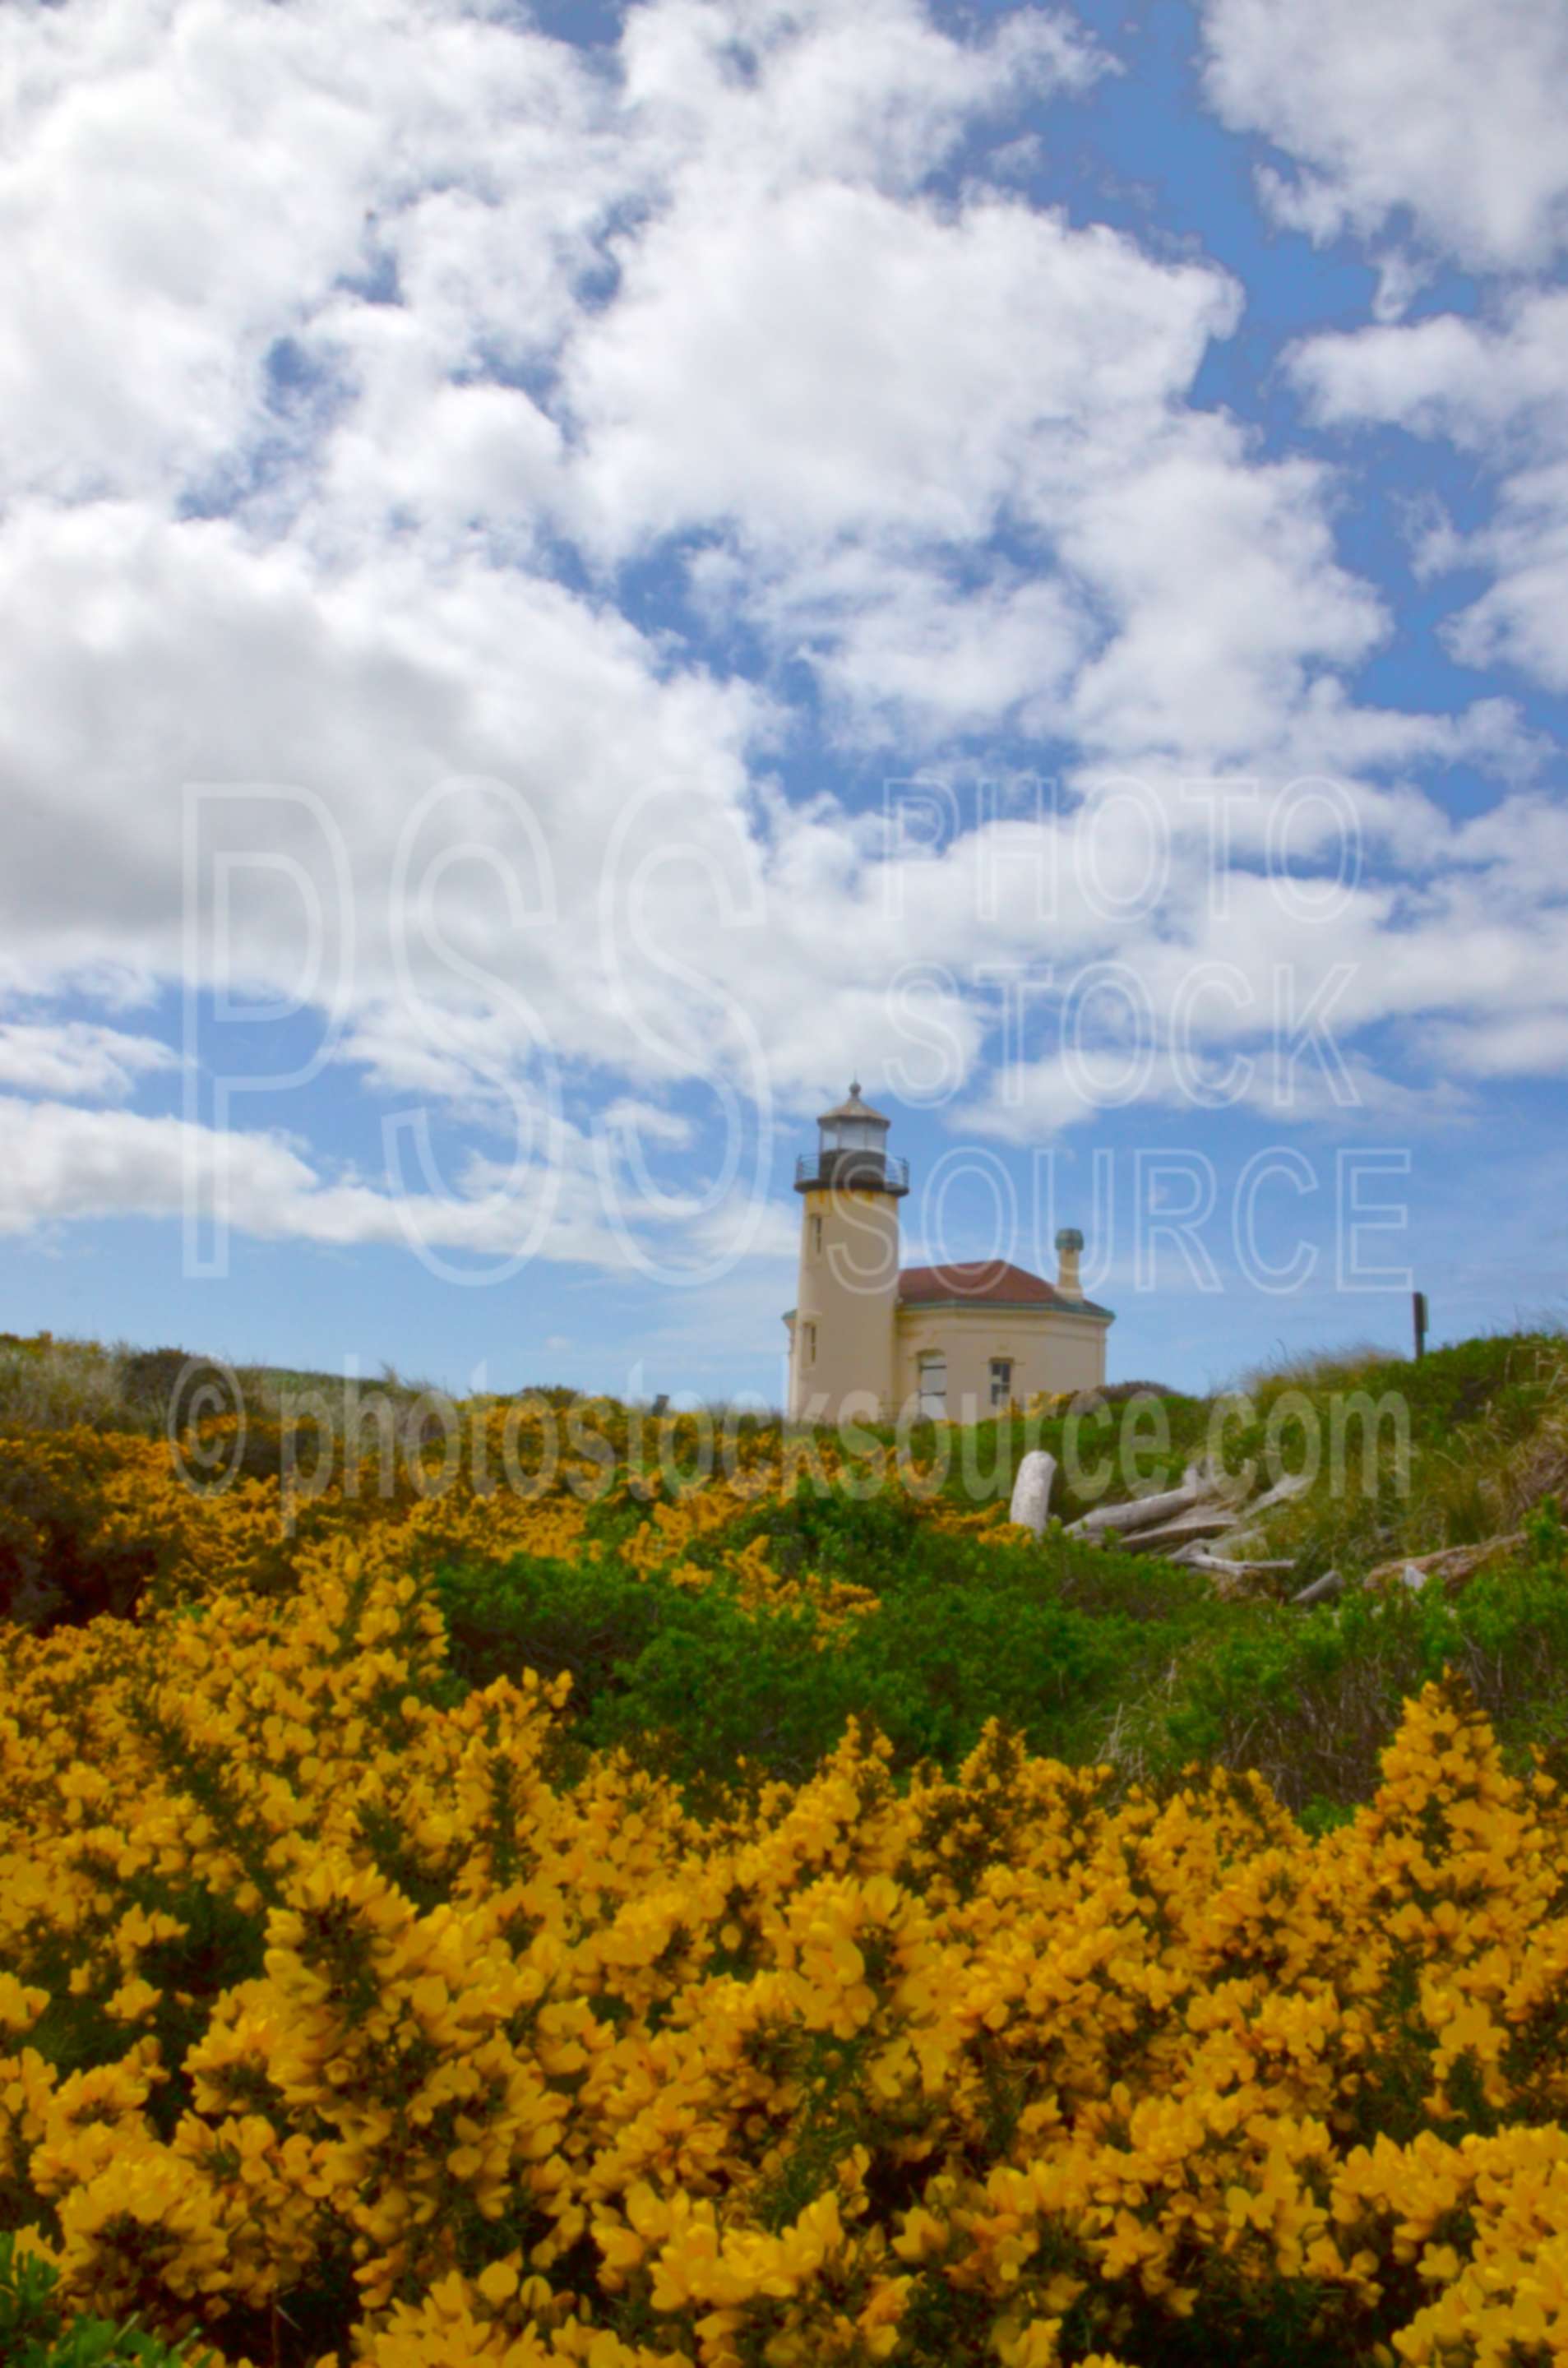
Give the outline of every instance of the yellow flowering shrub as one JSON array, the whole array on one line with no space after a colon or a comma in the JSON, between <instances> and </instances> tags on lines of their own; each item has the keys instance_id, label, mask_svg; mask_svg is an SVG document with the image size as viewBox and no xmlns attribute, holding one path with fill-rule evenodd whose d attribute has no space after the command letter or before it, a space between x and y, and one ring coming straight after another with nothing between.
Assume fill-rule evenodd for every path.
<instances>
[{"instance_id":1,"label":"yellow flowering shrub","mask_svg":"<svg viewBox=\"0 0 1568 2368\"><path fill-rule=\"evenodd\" d=\"M775 1424L735 1438L723 1466L685 1473L692 1421L676 1417L633 1442L627 1409L607 1403L572 1410L564 1426L547 1409L468 1404L447 1440L360 1439L351 1454L341 1440L323 1449L304 1429L219 1417L176 1440L82 1428L0 1433L0 1609L29 1625L132 1610L143 1599L163 1604L234 1587L272 1593L291 1588L309 1549L347 1536L393 1542L401 1568L419 1571L471 1554L497 1564L515 1554L563 1557L585 1552L593 1510L607 1501L642 1502L646 1516L624 1549L629 1568L670 1568L764 1493L790 1488L797 1475ZM743 1601L816 1600L810 1586L785 1586L756 1557L736 1571ZM808 1442L801 1450L828 1482L840 1466L834 1444ZM634 1443L653 1463L651 1479L634 1477L627 1457ZM834 1612L856 1609L857 1590L847 1588L824 1607Z\"/></svg>"},{"instance_id":2,"label":"yellow flowering shrub","mask_svg":"<svg viewBox=\"0 0 1568 2368\"><path fill-rule=\"evenodd\" d=\"M894 1782L884 1745L854 1732L807 1782L767 1785L704 1819L627 1759L600 1756L565 1775L557 1743L566 1689L524 1674L460 1696L411 1542L440 1526L434 1503L296 1533L285 1590L220 1573L214 1541L250 1519L238 1491L187 1512L169 1567L200 1574L126 1621L0 1635L0 2220L56 2263L71 2307L196 2338L230 2363L527 2368L788 2368L1250 2361L1498 2363L1568 2356L1568 1810L1550 1780L1509 1776L1485 1724L1438 1687L1409 1704L1375 1801L1333 1832L1307 1834L1255 1779L1198 1774L1156 1798L1027 1753L993 1729L957 1775ZM676 1568L719 1517L702 1503L660 1506L636 1551ZM495 1512L558 1551L582 1533L574 1498Z\"/></svg>"}]
</instances>

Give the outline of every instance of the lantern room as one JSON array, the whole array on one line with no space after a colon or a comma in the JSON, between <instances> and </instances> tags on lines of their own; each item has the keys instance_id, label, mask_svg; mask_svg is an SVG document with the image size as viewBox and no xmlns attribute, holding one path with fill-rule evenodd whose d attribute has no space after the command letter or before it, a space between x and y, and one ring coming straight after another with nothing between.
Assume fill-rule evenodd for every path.
<instances>
[{"instance_id":1,"label":"lantern room","mask_svg":"<svg viewBox=\"0 0 1568 2368\"><path fill-rule=\"evenodd\" d=\"M854 1080L845 1101L818 1116L818 1152L798 1159L795 1181L796 1190L846 1190L902 1196L908 1191L908 1162L888 1155L886 1145L891 1119L862 1100L859 1081Z\"/></svg>"}]
</instances>

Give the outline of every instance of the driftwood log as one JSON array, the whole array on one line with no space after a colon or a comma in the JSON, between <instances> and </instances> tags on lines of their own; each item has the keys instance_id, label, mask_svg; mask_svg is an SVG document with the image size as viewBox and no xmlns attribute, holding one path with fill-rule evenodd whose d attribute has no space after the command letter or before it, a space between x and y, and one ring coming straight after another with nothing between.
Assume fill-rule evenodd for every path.
<instances>
[{"instance_id":1,"label":"driftwood log","mask_svg":"<svg viewBox=\"0 0 1568 2368\"><path fill-rule=\"evenodd\" d=\"M1045 1451L1037 1450L1028 1452L1021 1461L1012 1494L1009 1520L1030 1530L1038 1537L1043 1535L1057 1467L1056 1459Z\"/></svg>"},{"instance_id":2,"label":"driftwood log","mask_svg":"<svg viewBox=\"0 0 1568 2368\"><path fill-rule=\"evenodd\" d=\"M1263 1577L1294 1570L1295 1565L1291 1559L1232 1558L1194 1544L1173 1554L1170 1559L1183 1566L1233 1577Z\"/></svg>"},{"instance_id":3,"label":"driftwood log","mask_svg":"<svg viewBox=\"0 0 1568 2368\"><path fill-rule=\"evenodd\" d=\"M1185 1546L1221 1536L1233 1526L1233 1513L1225 1507L1191 1506L1176 1518L1149 1528L1140 1528L1123 1535L1119 1542L1127 1552L1160 1551Z\"/></svg>"},{"instance_id":4,"label":"driftwood log","mask_svg":"<svg viewBox=\"0 0 1568 2368\"><path fill-rule=\"evenodd\" d=\"M1251 1524L1241 1528L1233 1527L1213 1541L1213 1551L1218 1554L1240 1561L1256 1560L1265 1554L1267 1542L1264 1531Z\"/></svg>"},{"instance_id":5,"label":"driftwood log","mask_svg":"<svg viewBox=\"0 0 1568 2368\"><path fill-rule=\"evenodd\" d=\"M1310 1476L1303 1474L1285 1474L1273 1487L1246 1505L1248 1519L1278 1504L1290 1501L1304 1493L1311 1485Z\"/></svg>"},{"instance_id":6,"label":"driftwood log","mask_svg":"<svg viewBox=\"0 0 1568 2368\"><path fill-rule=\"evenodd\" d=\"M1126 1553L1154 1552L1235 1586L1256 1577L1271 1577L1295 1567L1291 1559L1276 1559L1248 1549L1263 1544L1262 1533L1254 1527L1256 1515L1301 1495L1310 1484L1305 1475L1287 1475L1252 1503L1244 1503L1246 1483L1208 1459L1188 1466L1178 1487L1096 1508L1069 1526L1067 1533L1089 1543L1116 1543Z\"/></svg>"},{"instance_id":7,"label":"driftwood log","mask_svg":"<svg viewBox=\"0 0 1568 2368\"><path fill-rule=\"evenodd\" d=\"M1334 1599L1345 1591L1346 1581L1337 1569L1332 1568L1289 1599L1292 1604L1304 1608Z\"/></svg>"},{"instance_id":8,"label":"driftwood log","mask_svg":"<svg viewBox=\"0 0 1568 2368\"><path fill-rule=\"evenodd\" d=\"M1415 1588L1438 1579L1447 1587L1458 1587L1487 1566L1517 1552L1524 1544L1523 1532L1515 1531L1477 1543L1448 1548L1415 1557L1404 1556L1379 1565L1367 1574L1364 1584L1369 1588L1399 1582Z\"/></svg>"},{"instance_id":9,"label":"driftwood log","mask_svg":"<svg viewBox=\"0 0 1568 2368\"><path fill-rule=\"evenodd\" d=\"M1096 1508L1069 1526L1068 1534L1092 1538L1140 1530L1191 1508L1197 1501L1197 1489L1185 1481L1180 1488Z\"/></svg>"}]
</instances>

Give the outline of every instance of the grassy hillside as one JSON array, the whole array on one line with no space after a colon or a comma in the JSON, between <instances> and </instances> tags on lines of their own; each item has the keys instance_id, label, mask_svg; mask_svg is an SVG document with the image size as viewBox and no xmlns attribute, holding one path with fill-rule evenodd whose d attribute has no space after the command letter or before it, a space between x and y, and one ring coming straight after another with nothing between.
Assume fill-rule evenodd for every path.
<instances>
[{"instance_id":1,"label":"grassy hillside","mask_svg":"<svg viewBox=\"0 0 1568 2368\"><path fill-rule=\"evenodd\" d=\"M443 1608L458 1679L477 1685L528 1668L572 1680L571 1748L623 1748L700 1793L767 1776L801 1781L857 1719L886 1736L896 1768L956 1767L994 1716L1037 1750L1161 1781L1195 1758L1263 1773L1283 1800L1320 1815L1368 1795L1403 1699L1448 1667L1461 1672L1512 1750L1555 1735L1568 1691L1559 1501L1568 1473L1568 1343L1540 1332L1475 1340L1413 1362L1358 1357L1273 1371L1215 1400L1125 1386L1087 1406L1061 1402L978 1426L864 1431L850 1449L745 1417L717 1440L710 1421L544 1392L524 1411L497 1400L449 1410L455 1461L429 1397L392 1378L364 1387L376 1417L347 1437L350 1387L329 1377L208 1369L173 1350L136 1353L48 1340L0 1342L0 1606L40 1627L201 1594L234 1575L270 1591L290 1587L301 1553L340 1526L392 1538ZM1092 1506L1168 1486L1206 1453L1232 1469L1312 1474L1301 1494L1259 1518L1253 1551L1290 1569L1227 1599L1206 1574L1065 1533ZM1500 1534L1518 1540L1462 1588L1361 1588L1379 1564ZM1045 1541L1010 1530L1005 1513L1019 1459L1039 1446L1061 1463ZM1333 1565L1349 1581L1340 1601L1304 1611L1283 1600ZM198 1417L173 1449L165 1434L185 1414Z\"/></svg>"}]
</instances>

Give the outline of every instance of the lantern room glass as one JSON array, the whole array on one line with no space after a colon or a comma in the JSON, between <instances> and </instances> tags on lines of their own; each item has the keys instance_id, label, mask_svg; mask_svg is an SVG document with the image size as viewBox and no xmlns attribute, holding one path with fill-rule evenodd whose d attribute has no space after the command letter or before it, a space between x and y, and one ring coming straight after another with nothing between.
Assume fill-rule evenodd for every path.
<instances>
[{"instance_id":1,"label":"lantern room glass","mask_svg":"<svg viewBox=\"0 0 1568 2368\"><path fill-rule=\"evenodd\" d=\"M824 1121L820 1126L820 1146L824 1151L858 1149L879 1152L883 1149L888 1130L885 1122L872 1118L847 1118Z\"/></svg>"}]
</instances>

